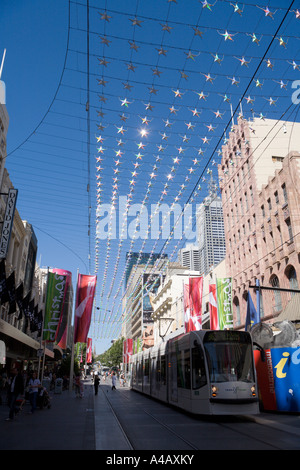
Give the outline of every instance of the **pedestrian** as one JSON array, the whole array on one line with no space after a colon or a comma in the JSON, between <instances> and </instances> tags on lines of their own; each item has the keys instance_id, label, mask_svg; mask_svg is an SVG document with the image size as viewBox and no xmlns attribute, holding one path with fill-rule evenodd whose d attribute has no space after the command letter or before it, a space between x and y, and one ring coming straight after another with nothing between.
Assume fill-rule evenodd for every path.
<instances>
[{"instance_id":1,"label":"pedestrian","mask_svg":"<svg viewBox=\"0 0 300 470\"><path fill-rule=\"evenodd\" d=\"M10 411L9 412L9 417L5 420L9 421L13 420L16 412L16 402L18 398L18 396L23 394L24 392L24 384L23 377L21 371L18 372L16 368L14 368L11 372L11 376L8 391L8 403Z\"/></svg>"},{"instance_id":2,"label":"pedestrian","mask_svg":"<svg viewBox=\"0 0 300 470\"><path fill-rule=\"evenodd\" d=\"M28 384L29 388L29 399L31 406L31 414L35 412L37 402L37 398L39 390L41 387L41 383L39 379L37 378L37 374L35 371L32 373L32 377L29 380Z\"/></svg>"},{"instance_id":3,"label":"pedestrian","mask_svg":"<svg viewBox=\"0 0 300 470\"><path fill-rule=\"evenodd\" d=\"M75 391L76 397L80 397L81 393L81 383L80 376L78 373L75 378Z\"/></svg>"},{"instance_id":4,"label":"pedestrian","mask_svg":"<svg viewBox=\"0 0 300 470\"><path fill-rule=\"evenodd\" d=\"M99 394L98 393L98 389L100 381L100 379L98 375L95 375L94 378L94 383L95 395Z\"/></svg>"},{"instance_id":5,"label":"pedestrian","mask_svg":"<svg viewBox=\"0 0 300 470\"><path fill-rule=\"evenodd\" d=\"M116 390L116 376L114 371L112 374L112 390Z\"/></svg>"}]
</instances>

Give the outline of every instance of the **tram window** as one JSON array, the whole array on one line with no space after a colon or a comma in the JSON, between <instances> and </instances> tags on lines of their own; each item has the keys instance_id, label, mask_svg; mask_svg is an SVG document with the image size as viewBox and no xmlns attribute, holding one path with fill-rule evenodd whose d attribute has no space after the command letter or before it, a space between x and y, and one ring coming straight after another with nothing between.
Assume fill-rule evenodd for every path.
<instances>
[{"instance_id":1,"label":"tram window","mask_svg":"<svg viewBox=\"0 0 300 470\"><path fill-rule=\"evenodd\" d=\"M157 362L156 358L152 358L151 365L151 383L153 383L157 380L156 375L156 370Z\"/></svg>"},{"instance_id":2,"label":"tram window","mask_svg":"<svg viewBox=\"0 0 300 470\"><path fill-rule=\"evenodd\" d=\"M161 381L162 385L166 385L166 358L164 354L162 357L161 355Z\"/></svg>"},{"instance_id":3,"label":"tram window","mask_svg":"<svg viewBox=\"0 0 300 470\"><path fill-rule=\"evenodd\" d=\"M145 359L145 363L144 376L149 376L149 359Z\"/></svg>"},{"instance_id":4,"label":"tram window","mask_svg":"<svg viewBox=\"0 0 300 470\"><path fill-rule=\"evenodd\" d=\"M137 365L135 362L133 365L133 370L132 368L133 374L133 378L132 376L133 384L135 384L136 386L137 382Z\"/></svg>"},{"instance_id":5,"label":"tram window","mask_svg":"<svg viewBox=\"0 0 300 470\"><path fill-rule=\"evenodd\" d=\"M207 380L206 376L204 359L204 355L201 347L200 346L192 349L192 387L193 389L197 389L207 384Z\"/></svg>"},{"instance_id":6,"label":"tram window","mask_svg":"<svg viewBox=\"0 0 300 470\"><path fill-rule=\"evenodd\" d=\"M138 385L141 385L142 383L142 369L141 364L139 361L137 364L137 371Z\"/></svg>"},{"instance_id":7,"label":"tram window","mask_svg":"<svg viewBox=\"0 0 300 470\"><path fill-rule=\"evenodd\" d=\"M180 353L178 353L177 360L177 384L179 388L189 389L191 388L190 379L190 351L189 349L187 350L181 351L181 355Z\"/></svg>"},{"instance_id":8,"label":"tram window","mask_svg":"<svg viewBox=\"0 0 300 470\"><path fill-rule=\"evenodd\" d=\"M154 368L155 366L156 379L155 379L158 384L160 381L160 359L158 356L155 363L155 364Z\"/></svg>"}]
</instances>

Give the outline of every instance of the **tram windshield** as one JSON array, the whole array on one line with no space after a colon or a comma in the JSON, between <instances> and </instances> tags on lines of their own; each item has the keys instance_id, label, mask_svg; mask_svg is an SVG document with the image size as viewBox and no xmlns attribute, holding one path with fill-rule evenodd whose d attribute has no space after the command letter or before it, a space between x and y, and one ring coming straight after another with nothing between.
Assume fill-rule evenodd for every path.
<instances>
[{"instance_id":1,"label":"tram windshield","mask_svg":"<svg viewBox=\"0 0 300 470\"><path fill-rule=\"evenodd\" d=\"M250 335L245 332L225 331L213 331L206 334L203 342L209 371L210 381L215 382L239 381L246 382L254 382L254 369L252 347Z\"/></svg>"}]
</instances>

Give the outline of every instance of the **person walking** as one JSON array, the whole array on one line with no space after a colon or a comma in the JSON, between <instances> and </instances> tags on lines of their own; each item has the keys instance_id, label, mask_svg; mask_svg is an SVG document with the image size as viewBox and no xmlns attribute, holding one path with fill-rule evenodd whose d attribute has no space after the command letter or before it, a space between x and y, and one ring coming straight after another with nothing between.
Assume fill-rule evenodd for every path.
<instances>
[{"instance_id":1,"label":"person walking","mask_svg":"<svg viewBox=\"0 0 300 470\"><path fill-rule=\"evenodd\" d=\"M21 371L18 372L16 368L14 368L11 372L11 378L8 390L8 397L9 413L9 417L5 419L7 420L5 421L10 421L14 419L15 414L16 410L16 403L18 396L23 394L24 392L24 384L23 377Z\"/></svg>"},{"instance_id":2,"label":"person walking","mask_svg":"<svg viewBox=\"0 0 300 470\"><path fill-rule=\"evenodd\" d=\"M98 389L100 381L99 375L95 375L94 378L94 383L95 395L99 394L98 393Z\"/></svg>"},{"instance_id":3,"label":"person walking","mask_svg":"<svg viewBox=\"0 0 300 470\"><path fill-rule=\"evenodd\" d=\"M112 374L112 390L116 390L116 376L114 371Z\"/></svg>"},{"instance_id":4,"label":"person walking","mask_svg":"<svg viewBox=\"0 0 300 470\"><path fill-rule=\"evenodd\" d=\"M32 376L29 381L28 386L29 384L29 398L31 406L31 414L34 413L35 409L36 409L37 399L39 388L41 388L41 383L39 379L37 377L37 373L34 371L32 374Z\"/></svg>"}]
</instances>

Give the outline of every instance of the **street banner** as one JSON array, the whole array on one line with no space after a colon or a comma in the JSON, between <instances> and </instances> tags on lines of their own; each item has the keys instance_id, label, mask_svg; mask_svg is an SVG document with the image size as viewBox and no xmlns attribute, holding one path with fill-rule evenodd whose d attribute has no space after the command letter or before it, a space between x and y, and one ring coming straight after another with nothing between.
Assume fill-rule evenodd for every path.
<instances>
[{"instance_id":1,"label":"street banner","mask_svg":"<svg viewBox=\"0 0 300 470\"><path fill-rule=\"evenodd\" d=\"M16 308L15 287L15 273L13 270L12 272L6 280L6 289L1 298L1 303L3 304L7 302L9 303L9 309L8 314L11 314L16 312Z\"/></svg>"},{"instance_id":2,"label":"street banner","mask_svg":"<svg viewBox=\"0 0 300 470\"><path fill-rule=\"evenodd\" d=\"M133 354L138 354L136 353L142 352L143 348L142 350L142 345L143 343L142 338L138 338L133 341Z\"/></svg>"},{"instance_id":3,"label":"street banner","mask_svg":"<svg viewBox=\"0 0 300 470\"><path fill-rule=\"evenodd\" d=\"M189 279L189 287L190 307L191 321L192 319L191 326L192 328L191 331L201 330L202 326L202 305L203 283L203 277L195 277Z\"/></svg>"},{"instance_id":4,"label":"street banner","mask_svg":"<svg viewBox=\"0 0 300 470\"><path fill-rule=\"evenodd\" d=\"M220 330L231 329L233 328L232 300L232 278L216 278L217 294L217 304L218 312L219 328Z\"/></svg>"},{"instance_id":5,"label":"street banner","mask_svg":"<svg viewBox=\"0 0 300 470\"><path fill-rule=\"evenodd\" d=\"M213 330L218 330L219 328L218 318L217 301L216 288L216 284L210 284L209 287L209 303L210 323L210 329Z\"/></svg>"},{"instance_id":6,"label":"street banner","mask_svg":"<svg viewBox=\"0 0 300 470\"><path fill-rule=\"evenodd\" d=\"M131 356L132 356L133 352L133 339L131 338L129 338L123 341L123 363L127 364L127 362L128 364Z\"/></svg>"},{"instance_id":7,"label":"street banner","mask_svg":"<svg viewBox=\"0 0 300 470\"><path fill-rule=\"evenodd\" d=\"M16 289L15 293L16 303L18 307L19 311L18 321L19 320L22 318L22 317L24 313L23 309L23 305L22 300L23 300L23 296L24 286L22 281Z\"/></svg>"},{"instance_id":8,"label":"street banner","mask_svg":"<svg viewBox=\"0 0 300 470\"><path fill-rule=\"evenodd\" d=\"M189 296L189 284L187 284L183 283L183 300L184 316L185 328L185 332L186 334L189 330L190 315Z\"/></svg>"},{"instance_id":9,"label":"street banner","mask_svg":"<svg viewBox=\"0 0 300 470\"><path fill-rule=\"evenodd\" d=\"M6 276L5 261L3 258L0 262L0 300L2 303L2 297L7 294L6 293L7 288L6 283Z\"/></svg>"},{"instance_id":10,"label":"street banner","mask_svg":"<svg viewBox=\"0 0 300 470\"><path fill-rule=\"evenodd\" d=\"M65 290L62 308L62 313L59 324L57 328L56 339L57 345L63 349L67 349L67 340L68 326L70 322L69 316L72 312L72 309L70 308L71 296L72 273L66 270L56 268L51 271L60 275L66 276L66 281Z\"/></svg>"},{"instance_id":11,"label":"street banner","mask_svg":"<svg viewBox=\"0 0 300 470\"><path fill-rule=\"evenodd\" d=\"M77 287L76 298L75 311L74 334L74 341L75 345L77 342L86 343L87 341L87 337L90 326L92 311L97 280L97 276L86 275L78 274Z\"/></svg>"},{"instance_id":12,"label":"street banner","mask_svg":"<svg viewBox=\"0 0 300 470\"><path fill-rule=\"evenodd\" d=\"M249 290L248 289L247 308L246 318L245 327L245 331L250 331L250 330L252 326L260 321L258 313L253 303L251 295Z\"/></svg>"},{"instance_id":13,"label":"street banner","mask_svg":"<svg viewBox=\"0 0 300 470\"><path fill-rule=\"evenodd\" d=\"M88 338L87 347L87 361L85 362L90 363L92 362L92 339L90 338Z\"/></svg>"},{"instance_id":14,"label":"street banner","mask_svg":"<svg viewBox=\"0 0 300 470\"><path fill-rule=\"evenodd\" d=\"M24 313L25 321L25 330L27 329L29 320L29 303L31 295L31 291L30 290L22 300L22 309Z\"/></svg>"},{"instance_id":15,"label":"street banner","mask_svg":"<svg viewBox=\"0 0 300 470\"><path fill-rule=\"evenodd\" d=\"M62 312L64 296L65 296L66 277L53 272L48 272L47 288L47 292L45 308L44 323L43 336L43 340L53 342L56 340L57 329L60 322Z\"/></svg>"},{"instance_id":16,"label":"street banner","mask_svg":"<svg viewBox=\"0 0 300 470\"><path fill-rule=\"evenodd\" d=\"M189 279L189 284L184 284L184 297L185 319L185 332L201 330L202 326L202 305L203 283L203 277L193 277Z\"/></svg>"}]
</instances>

